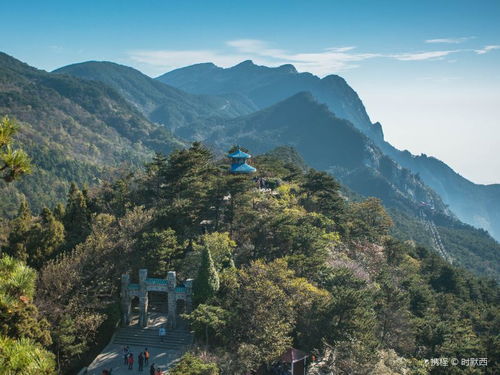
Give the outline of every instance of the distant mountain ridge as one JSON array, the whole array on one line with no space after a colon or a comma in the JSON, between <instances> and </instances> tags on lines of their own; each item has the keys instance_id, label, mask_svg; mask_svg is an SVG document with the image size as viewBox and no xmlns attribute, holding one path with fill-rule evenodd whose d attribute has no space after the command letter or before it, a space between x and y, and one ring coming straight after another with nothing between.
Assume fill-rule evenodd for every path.
<instances>
[{"instance_id":1,"label":"distant mountain ridge","mask_svg":"<svg viewBox=\"0 0 500 375\"><path fill-rule=\"evenodd\" d=\"M110 62L89 61L70 65L57 69L52 73L64 74L84 79L98 81L103 83L114 89L151 121L163 124L173 131L178 131L196 121L210 117L221 117L226 118L235 117L253 112L258 108L241 96L228 94L222 96L190 94L151 78L133 68Z\"/></svg>"},{"instance_id":2,"label":"distant mountain ridge","mask_svg":"<svg viewBox=\"0 0 500 375\"><path fill-rule=\"evenodd\" d=\"M378 129L373 127L361 101L356 93L341 76L330 75L322 79L310 73L298 73L294 66L289 64L274 68L255 65L252 61L248 60L225 70L210 63L198 64L174 70L158 77L157 80L179 88L187 92L207 95L240 94L252 101L259 109L263 109L300 92L310 91L319 102L325 103L336 116L350 121L364 132L375 133Z\"/></svg>"},{"instance_id":3,"label":"distant mountain ridge","mask_svg":"<svg viewBox=\"0 0 500 375\"><path fill-rule=\"evenodd\" d=\"M500 184L478 185L461 176L444 163L435 158L431 158L424 155L415 156L406 151L400 151L385 141L380 123L372 123L361 100L353 89L338 75L330 75L321 79L310 73L298 73L291 64L273 68L255 65L250 61L245 61L235 66L224 69L209 63L198 64L174 70L157 77L158 80L191 93L204 94L213 94L236 93L245 96L261 109L276 103L299 92L308 91L321 103L325 103L336 116L348 120L372 140L385 153L402 166L420 175L423 181L441 195L442 199L460 219L469 224L488 230L496 239L500 241Z\"/></svg>"},{"instance_id":4,"label":"distant mountain ridge","mask_svg":"<svg viewBox=\"0 0 500 375\"><path fill-rule=\"evenodd\" d=\"M486 230L498 240L500 240L500 184L483 185L474 183L457 173L445 163L438 159L424 154L416 156L406 151L397 150L387 142L380 142L380 146L383 151L403 166L419 174L424 181L436 191L462 221Z\"/></svg>"}]
</instances>

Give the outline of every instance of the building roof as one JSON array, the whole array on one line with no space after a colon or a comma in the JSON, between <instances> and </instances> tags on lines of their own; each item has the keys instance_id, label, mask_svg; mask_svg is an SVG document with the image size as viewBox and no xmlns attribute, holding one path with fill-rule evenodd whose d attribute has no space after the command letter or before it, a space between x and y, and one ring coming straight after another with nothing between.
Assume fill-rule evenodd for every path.
<instances>
[{"instance_id":1,"label":"building roof","mask_svg":"<svg viewBox=\"0 0 500 375\"><path fill-rule=\"evenodd\" d=\"M169 282L165 279L149 278L147 278L146 281L146 283L150 284L154 284L165 285Z\"/></svg>"},{"instance_id":2,"label":"building roof","mask_svg":"<svg viewBox=\"0 0 500 375\"><path fill-rule=\"evenodd\" d=\"M232 164L230 168L230 172L233 173L252 173L256 171L256 168L253 167L245 163L241 164Z\"/></svg>"},{"instance_id":3,"label":"building roof","mask_svg":"<svg viewBox=\"0 0 500 375\"><path fill-rule=\"evenodd\" d=\"M246 159L251 158L251 155L242 151L239 149L238 148L235 152L228 154L228 157L231 158L242 158Z\"/></svg>"},{"instance_id":4,"label":"building roof","mask_svg":"<svg viewBox=\"0 0 500 375\"><path fill-rule=\"evenodd\" d=\"M299 350L294 348L289 348L280 358L281 361L287 363L293 363L304 359L308 357L309 356L305 353Z\"/></svg>"}]
</instances>

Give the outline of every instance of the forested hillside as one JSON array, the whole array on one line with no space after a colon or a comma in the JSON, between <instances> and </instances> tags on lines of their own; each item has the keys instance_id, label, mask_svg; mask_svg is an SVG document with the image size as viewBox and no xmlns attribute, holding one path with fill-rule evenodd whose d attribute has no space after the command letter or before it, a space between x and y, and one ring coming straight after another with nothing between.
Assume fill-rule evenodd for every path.
<instances>
[{"instance_id":1,"label":"forested hillside","mask_svg":"<svg viewBox=\"0 0 500 375\"><path fill-rule=\"evenodd\" d=\"M232 142L243 144L260 153L265 152L284 144L293 146L301 154L308 165L317 169L328 171L354 192L363 196L374 196L380 198L393 213L400 238L424 241L432 246L431 234L419 220L422 211L435 222L446 250L453 261L474 271L478 274L484 274L497 278L500 273L500 245L486 232L464 224L457 220L435 192L426 185L418 176L403 168L381 152L375 144L347 121L335 117L325 106L320 104L309 93L299 93L291 98L256 113L234 119L214 119L201 128L193 127L194 138L201 138L221 149L229 147Z\"/></svg>"},{"instance_id":2,"label":"forested hillside","mask_svg":"<svg viewBox=\"0 0 500 375\"><path fill-rule=\"evenodd\" d=\"M455 213L463 218L464 210L453 211L463 206L454 204L451 211L439 195L425 183L430 178L439 189L453 195L462 189L462 181L448 188L424 169L417 168L415 159L411 155L404 159L403 167L394 161L410 153L402 153L384 142L380 124L372 125L361 101L355 92L341 77L332 75L322 79L307 73L299 73L290 65L274 68L259 66L247 61L228 69L223 69L211 64L199 64L170 72L154 80L131 68L107 62L89 62L67 66L55 71L110 84L152 120L163 124L176 135L190 141L204 141L217 152L236 143L244 144L259 154L283 145L293 146L302 154L309 165L331 173L350 189L363 196L375 196L382 199L385 206L390 208L395 221L399 238L417 240L434 248L449 260L476 272L497 278L500 273L500 245L484 231L463 224L455 218ZM237 117L238 112L243 113L253 108L264 108L257 112ZM188 94L162 83L165 82L199 95ZM221 94L231 99L220 108ZM481 202L462 200L467 207ZM494 220L494 214L488 215L484 209L483 214ZM447 173L439 175L448 181ZM496 198L490 194L490 200L494 203ZM450 196L444 194L447 203Z\"/></svg>"},{"instance_id":3,"label":"forested hillside","mask_svg":"<svg viewBox=\"0 0 500 375\"><path fill-rule=\"evenodd\" d=\"M184 146L164 127L151 123L112 89L100 83L44 72L31 67L5 54L0 53L0 116L7 115L19 121L21 130L16 140L29 154L33 160L34 168L33 173L22 180L7 186L0 181L0 216L15 214L21 201L21 193L26 196L35 212L40 212L44 205L52 206L65 197L71 181L91 185L108 176L110 172L123 166L140 165L156 151L168 152L177 147Z\"/></svg>"},{"instance_id":4,"label":"forested hillside","mask_svg":"<svg viewBox=\"0 0 500 375\"><path fill-rule=\"evenodd\" d=\"M454 261L478 273L496 277L500 274L499 263L500 245L485 232L463 224L454 217L455 211L448 209L441 197L428 187L424 181L432 180L441 193L455 194L462 184L452 184L453 188L446 187L428 173L415 165L417 159L406 157L403 168L392 159L400 160L403 154L384 141L380 125L372 126L359 97L340 77L332 76L322 79L306 73L299 73L291 66L272 68L258 66L248 61L229 69L219 68L212 64L198 64L168 73L157 79L197 94L213 94L195 96L175 90L130 68L106 62L90 62L62 67L57 72L104 82L114 87L151 119L162 123L178 136L191 141L202 140L217 150L225 149L234 143L242 143L259 154L283 145L293 146L302 154L309 166L328 171L359 195L380 197L386 206L391 208L399 237L423 242L435 248L435 242L443 242L442 252L450 261ZM253 105L237 107L243 111L275 104L254 113L234 118L236 106L229 102L219 111L206 104L219 102L219 95L228 95L234 98L234 92ZM434 239L425 224L420 221L422 210L430 219L441 237ZM156 108L160 108L166 100L169 104L164 113L169 114L168 118L158 119ZM301 89L311 91L291 95ZM463 218L464 211L458 209L457 214ZM188 101L193 103L188 110L185 105ZM494 215L483 213L494 221ZM439 217L439 224L434 223L434 217ZM445 201L449 202L449 196L445 194Z\"/></svg>"},{"instance_id":5,"label":"forested hillside","mask_svg":"<svg viewBox=\"0 0 500 375\"><path fill-rule=\"evenodd\" d=\"M417 177L399 166L386 156L367 138L346 121L336 117L309 94L301 93L262 111L232 119L226 117L237 114L229 109L216 112L222 98L186 94L148 77L133 69L115 64L94 62L72 65L57 71L92 80L84 80L61 74L48 73L34 69L6 55L2 55L2 83L0 92L1 110L19 120L22 124L18 140L27 150L34 161L35 168L32 174L24 179L4 187L0 194L5 198L0 210L5 215L13 215L21 201L21 192L27 197L34 212L41 212L43 206L53 206L67 194L71 180L81 185L92 185L115 174L124 173L129 165L141 165L154 150L166 152L183 144L162 127L149 122L139 111L153 119L157 109L163 106L170 119L165 125L188 140L204 139L216 150L224 150L235 142L239 142L260 153L282 145L295 146L310 166L330 172L353 190L365 196L376 196L382 198L386 206L396 210L394 216L400 238L418 240L432 246L432 241L424 226L416 220L423 201L435 209L427 212L431 217L448 212L440 198ZM436 224L451 259L479 273L498 277L498 267L499 245L485 233L463 225L451 217L442 216ZM114 87L104 86L99 80Z\"/></svg>"},{"instance_id":6,"label":"forested hillside","mask_svg":"<svg viewBox=\"0 0 500 375\"><path fill-rule=\"evenodd\" d=\"M36 70L2 53L0 57L0 111L2 118L0 136L0 215L0 339L1 365L15 372L29 365L27 374L74 374L92 359L108 341L120 317L119 282L122 273L136 275L139 268L148 268L151 277L164 277L168 270L176 270L180 281L194 277L195 311L184 316L197 336L197 344L171 374L195 375L198 368L213 374L241 374L269 370L284 351L294 345L318 358L309 368L310 375L343 374L448 374L450 369L428 365L426 358L488 358L488 367L454 367L455 374L498 374L499 289L494 279L499 273L499 244L485 232L457 221L437 194L418 177L389 158L367 136L306 93L300 93L263 110L234 118L235 113L222 114L205 97L188 95L124 67L98 63L75 67L80 74L90 68L109 73L110 84ZM252 159L257 175L231 175L224 154L237 142L260 155ZM147 120L164 104L165 113L183 115L170 126L189 140L204 139L208 144L194 143L189 148L164 126ZM483 277L473 276L465 267Z\"/></svg>"},{"instance_id":7,"label":"forested hillside","mask_svg":"<svg viewBox=\"0 0 500 375\"><path fill-rule=\"evenodd\" d=\"M500 369L498 362L498 288L494 281L480 278L450 264L428 249L412 242L401 242L388 235L393 221L377 199L352 200L339 193L342 187L328 174L305 168L283 149L252 159L257 171L255 176L229 174L227 160L218 160L201 144L195 143L190 148L173 152L168 157L158 154L143 168L137 168L125 177L89 190L73 186L66 200L54 210L44 210L40 216L32 213L26 203L21 204L17 217L8 223L2 250L4 255L0 277L9 279L9 272L33 272L18 263L24 261L39 273L35 291L34 279L27 280L28 294L12 288L2 289L2 293L15 297L13 290L25 296L21 304L15 299L1 298L2 310L15 308L16 314L2 319L1 334L5 340L24 338L39 350L51 350L55 356L47 355L45 375L49 373L55 357L62 373L74 374L96 348L95 342L107 337L117 318L119 277L124 271L136 276L138 268L147 267L152 277L164 277L167 270L176 270L181 281L193 276L196 308L187 318L197 334L199 347L183 359L173 374L196 374L203 368L210 374L242 374L270 366L290 345L315 354L317 359L311 366L309 374L451 374L496 374ZM423 359L440 358L488 358L488 367L455 366L453 373L447 368L427 365ZM258 189L253 177L264 178L267 189Z\"/></svg>"}]
</instances>

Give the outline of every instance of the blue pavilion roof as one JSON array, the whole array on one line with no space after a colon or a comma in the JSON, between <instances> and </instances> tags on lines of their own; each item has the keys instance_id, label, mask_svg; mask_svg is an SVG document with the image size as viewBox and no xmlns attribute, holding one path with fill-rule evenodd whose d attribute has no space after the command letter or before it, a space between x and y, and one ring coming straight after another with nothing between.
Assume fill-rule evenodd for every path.
<instances>
[{"instance_id":1,"label":"blue pavilion roof","mask_svg":"<svg viewBox=\"0 0 500 375\"><path fill-rule=\"evenodd\" d=\"M165 285L167 284L167 280L165 279L147 278L146 281L146 283L153 284Z\"/></svg>"},{"instance_id":2,"label":"blue pavilion roof","mask_svg":"<svg viewBox=\"0 0 500 375\"><path fill-rule=\"evenodd\" d=\"M241 164L236 163L231 165L230 170L231 173L252 173L256 171L256 168L253 167L245 163Z\"/></svg>"},{"instance_id":3,"label":"blue pavilion roof","mask_svg":"<svg viewBox=\"0 0 500 375\"><path fill-rule=\"evenodd\" d=\"M251 155L244 152L239 149L234 152L229 154L228 155L229 158L242 158L246 159L251 158Z\"/></svg>"}]
</instances>

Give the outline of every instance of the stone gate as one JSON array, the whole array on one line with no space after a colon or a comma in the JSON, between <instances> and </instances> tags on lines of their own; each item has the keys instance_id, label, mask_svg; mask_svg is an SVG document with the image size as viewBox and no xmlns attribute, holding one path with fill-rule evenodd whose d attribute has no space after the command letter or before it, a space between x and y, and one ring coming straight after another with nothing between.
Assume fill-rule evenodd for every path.
<instances>
[{"instance_id":1,"label":"stone gate","mask_svg":"<svg viewBox=\"0 0 500 375\"><path fill-rule=\"evenodd\" d=\"M170 328L176 328L176 306L178 300L184 300L187 313L191 312L192 306L192 287L193 279L186 280L183 285L177 285L176 275L176 271L169 271L166 279L148 278L147 269L139 269L139 283L130 283L130 276L127 274L123 274L121 280L122 325L130 325L131 307L132 299L137 296L139 300L139 326L146 327L148 323L148 292L153 291L167 293L168 311L168 316L167 323Z\"/></svg>"}]
</instances>

